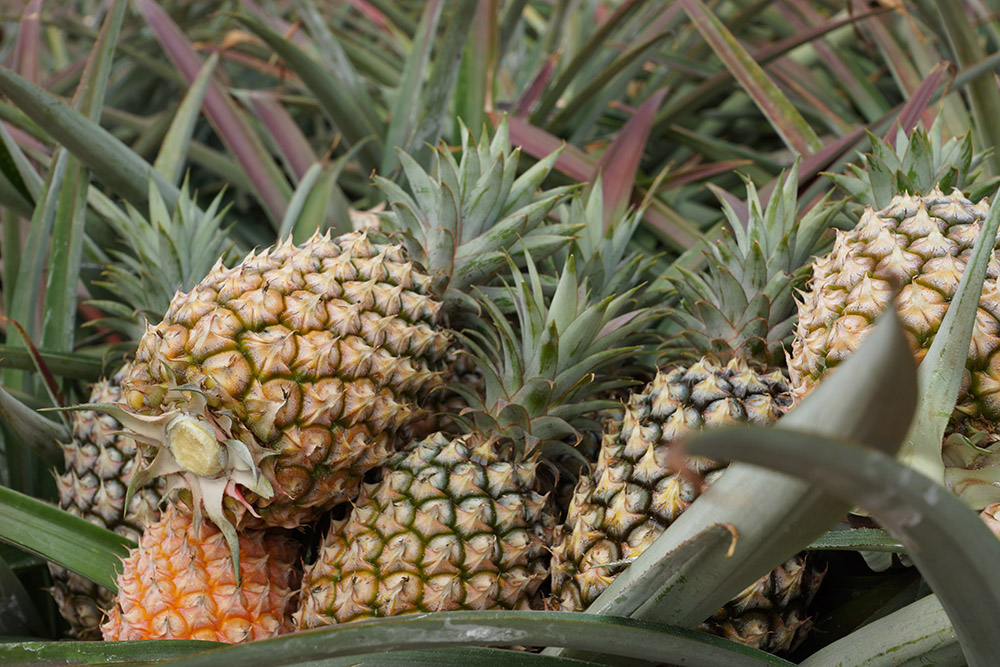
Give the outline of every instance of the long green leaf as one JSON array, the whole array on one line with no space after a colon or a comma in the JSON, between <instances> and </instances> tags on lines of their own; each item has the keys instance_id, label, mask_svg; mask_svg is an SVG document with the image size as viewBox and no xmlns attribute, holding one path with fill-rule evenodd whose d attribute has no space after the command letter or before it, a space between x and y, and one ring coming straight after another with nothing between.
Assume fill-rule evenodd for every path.
<instances>
[{"instance_id":1,"label":"long green leaf","mask_svg":"<svg viewBox=\"0 0 1000 667\"><path fill-rule=\"evenodd\" d=\"M63 454L58 442L68 442L70 437L69 430L60 423L49 420L16 399L2 387L0 387L0 417L12 432L53 467L60 468L63 464Z\"/></svg>"},{"instance_id":2,"label":"long green leaf","mask_svg":"<svg viewBox=\"0 0 1000 667\"><path fill-rule=\"evenodd\" d=\"M472 37L468 40L459 72L455 90L455 116L467 127L472 129L474 133L479 131L485 121L484 113L488 104L492 105L491 95L497 55L498 27L498 14L492 2L485 1L479 3L472 30Z\"/></svg>"},{"instance_id":3,"label":"long green leaf","mask_svg":"<svg viewBox=\"0 0 1000 667\"><path fill-rule=\"evenodd\" d=\"M178 108L163 140L153 165L155 169L176 186L180 184L194 128L213 73L218 62L218 54L213 53L206 61L192 82L184 98Z\"/></svg>"},{"instance_id":4,"label":"long green leaf","mask_svg":"<svg viewBox=\"0 0 1000 667\"><path fill-rule=\"evenodd\" d=\"M988 158L992 175L1000 175L1000 154L995 150L1000 144L1000 120L997 116L997 109L1000 109L1000 91L997 87L994 72L989 71L968 82L966 86L970 94L974 121L973 126L979 138L981 149L993 149ZM936 5L950 44L960 67L967 68L983 60L985 56L968 14L961 5L947 0L937 0Z\"/></svg>"},{"instance_id":5,"label":"long green leaf","mask_svg":"<svg viewBox=\"0 0 1000 667\"><path fill-rule=\"evenodd\" d=\"M596 29L545 92L530 118L531 123L545 128L547 117L556 106L561 96L599 50L610 40L617 30L627 23L644 4L644 0L625 0L607 20Z\"/></svg>"},{"instance_id":6,"label":"long green leaf","mask_svg":"<svg viewBox=\"0 0 1000 667\"><path fill-rule=\"evenodd\" d=\"M816 652L800 663L800 667L825 667L829 665L864 665L868 667L892 667L932 665L939 667L959 667L967 665L953 627L936 596L930 595L861 628Z\"/></svg>"},{"instance_id":7,"label":"long green leaf","mask_svg":"<svg viewBox=\"0 0 1000 667\"><path fill-rule=\"evenodd\" d=\"M66 354L48 351L40 351L40 357L55 374L64 377L89 381L94 381L100 378L110 368L100 359L82 356L78 354ZM8 345L0 345L0 368L5 368L23 370L36 370L35 364L29 351L25 349Z\"/></svg>"},{"instance_id":8,"label":"long green leaf","mask_svg":"<svg viewBox=\"0 0 1000 667\"><path fill-rule=\"evenodd\" d=\"M901 542L948 614L970 665L993 665L1000 652L1000 635L993 631L995 618L1000 618L1000 577L996 576L995 563L1000 562L1000 542L977 515L940 485L902 465L887 455L858 445L848 440L804 433L784 432L779 429L748 428L740 431L728 430L700 434L690 442L690 452L718 459L737 459L794 475L869 512Z\"/></svg>"},{"instance_id":9,"label":"long green leaf","mask_svg":"<svg viewBox=\"0 0 1000 667\"><path fill-rule=\"evenodd\" d=\"M77 286L80 280L87 192L90 174L88 170L75 155L67 161L66 172L59 194L54 220L51 250L49 257L41 342L43 348L64 352L70 352L74 347L77 297ZM99 122L116 44L127 6L126 0L118 0L110 7L89 57L74 101L78 111L92 122Z\"/></svg>"},{"instance_id":10,"label":"long green leaf","mask_svg":"<svg viewBox=\"0 0 1000 667\"><path fill-rule=\"evenodd\" d=\"M398 166L399 162L396 149L408 147L418 126L418 119L425 113L420 104L420 100L433 46L444 6L443 0L429 0L424 5L422 16L404 68L400 84L392 108L392 113L382 153L379 173L386 177Z\"/></svg>"},{"instance_id":11,"label":"long green leaf","mask_svg":"<svg viewBox=\"0 0 1000 667\"><path fill-rule=\"evenodd\" d=\"M461 0L451 3L445 34L436 44L432 71L426 86L422 92L420 106L423 118L415 128L413 137L405 148L414 157L423 164L430 154L431 146L438 144L442 137L442 133L451 126L451 103L462 60L477 11L479 0Z\"/></svg>"},{"instance_id":12,"label":"long green leaf","mask_svg":"<svg viewBox=\"0 0 1000 667\"><path fill-rule=\"evenodd\" d=\"M691 665L730 667L741 665L789 665L786 660L699 632L621 618L603 617L571 612L499 611L469 612L465 611L409 615L367 620L214 650L182 660L175 664L191 667L236 664L296 665L309 661L376 652L450 646L562 646L614 654L635 660Z\"/></svg>"},{"instance_id":13,"label":"long green leaf","mask_svg":"<svg viewBox=\"0 0 1000 667\"><path fill-rule=\"evenodd\" d=\"M0 663L9 667L44 667L91 665L156 664L204 651L208 648L216 646L216 642L186 640L148 640L144 641L114 642L38 642L0 643Z\"/></svg>"},{"instance_id":14,"label":"long green leaf","mask_svg":"<svg viewBox=\"0 0 1000 667\"><path fill-rule=\"evenodd\" d=\"M823 143L798 111L720 20L699 0L680 0L695 26L765 116L788 147L803 157L823 150Z\"/></svg>"},{"instance_id":15,"label":"long green leaf","mask_svg":"<svg viewBox=\"0 0 1000 667\"><path fill-rule=\"evenodd\" d=\"M4 487L0 487L0 540L13 544L65 567L111 590L116 590L115 569L135 543L102 527L93 524L41 501Z\"/></svg>"},{"instance_id":16,"label":"long green leaf","mask_svg":"<svg viewBox=\"0 0 1000 667\"><path fill-rule=\"evenodd\" d=\"M177 188L154 170L152 166L105 129L57 98L7 69L0 67L0 90L50 135L84 163L102 183L142 211L148 206L147 184L151 174L169 206L173 208L179 192Z\"/></svg>"}]
</instances>

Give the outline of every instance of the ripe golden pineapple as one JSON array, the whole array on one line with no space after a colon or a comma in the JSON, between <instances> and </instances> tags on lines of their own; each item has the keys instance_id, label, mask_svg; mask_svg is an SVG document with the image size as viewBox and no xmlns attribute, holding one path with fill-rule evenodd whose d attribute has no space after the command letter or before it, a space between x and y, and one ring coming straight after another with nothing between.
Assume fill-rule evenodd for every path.
<instances>
[{"instance_id":1,"label":"ripe golden pineapple","mask_svg":"<svg viewBox=\"0 0 1000 667\"><path fill-rule=\"evenodd\" d=\"M468 432L457 437L437 433L409 445L388 462L379 481L367 484L348 517L333 523L315 562L305 569L298 625L307 628L365 618L417 612L468 609L526 609L540 606L539 589L548 575L548 552L555 510L539 479L540 443L559 441L585 426L587 414L596 408L587 398L606 389L607 381L600 371L635 351L619 344L647 320L646 312L624 314L628 295L587 304L586 287L578 288L573 261L568 262L548 308L536 273L529 286L515 271L514 299L521 327L516 333L497 306L487 299L483 304L498 330L467 342L486 381L485 402L465 387L455 386L473 407L459 418Z\"/></svg>"},{"instance_id":2,"label":"ripe golden pineapple","mask_svg":"<svg viewBox=\"0 0 1000 667\"><path fill-rule=\"evenodd\" d=\"M639 555L726 469L722 464L704 458L679 459L673 443L699 429L744 423L765 424L775 421L793 402L790 387L778 365L782 340L791 329L789 317L795 307L790 293L833 211L821 205L796 222L797 175L794 168L763 210L752 183L747 185L749 217L745 227L733 209L723 202L732 233L711 249L707 279L687 273L685 282L674 281L682 302L670 315L683 330L675 342L694 363L673 363L660 370L650 384L630 396L621 422L607 426L597 463L591 474L580 477L565 523L557 529L552 576L554 603L563 610L584 610L605 590L630 559ZM754 647L775 651L792 649L804 636L810 624L806 610L823 574L799 555L756 582L702 625L704 629Z\"/></svg>"},{"instance_id":3,"label":"ripe golden pineapple","mask_svg":"<svg viewBox=\"0 0 1000 667\"><path fill-rule=\"evenodd\" d=\"M917 361L924 359L953 297L990 204L979 196L991 183L968 184L973 163L970 137L940 145L940 126L929 135L921 130L897 137L896 150L873 139L874 154L865 157L865 169L855 168L856 178L838 177L836 182L866 207L855 228L838 233L833 249L814 263L812 280L801 298L797 329L788 364L791 379L797 394L804 394L851 353L870 330L872 321L886 307L899 287L898 311ZM1000 295L996 282L1000 274L1000 260L993 255L989 265L970 346L966 376L957 408L967 426L995 424L1000 415L1000 357L996 353L1000 346ZM958 187L975 188L963 193Z\"/></svg>"},{"instance_id":4,"label":"ripe golden pineapple","mask_svg":"<svg viewBox=\"0 0 1000 667\"><path fill-rule=\"evenodd\" d=\"M119 590L106 622L101 627L105 640L194 639L235 643L275 636L292 630L291 616L296 604L295 594L301 575L299 544L281 529L241 531L240 536L240 576L237 580L228 543L221 531L210 522L198 520L185 508L169 503L158 521L147 527L136 549L131 551L117 580Z\"/></svg>"},{"instance_id":5,"label":"ripe golden pineapple","mask_svg":"<svg viewBox=\"0 0 1000 667\"><path fill-rule=\"evenodd\" d=\"M447 326L468 299L469 287L487 280L506 264L503 249L519 242L543 256L566 242L563 231L551 225L536 229L564 190L536 191L555 159L555 155L516 178L517 152L510 152L505 124L492 140L476 145L465 131L460 163L446 150L437 152L432 177L405 154L400 158L414 195L383 179L378 180L393 210L385 219L398 241L377 230L350 232L335 238L318 234L298 248L289 241L248 257L233 269L218 267L188 293L176 295L162 322L150 328L141 341L133 370L125 382L125 402L136 414L113 413L144 443L160 448L156 461L142 476L173 475L174 483L188 487L212 519L232 537L233 527L268 525L292 527L309 523L336 504L355 497L363 473L384 464L396 449L399 429L423 416L426 395L442 384L452 340Z\"/></svg>"},{"instance_id":6,"label":"ripe golden pineapple","mask_svg":"<svg viewBox=\"0 0 1000 667\"><path fill-rule=\"evenodd\" d=\"M175 290L192 286L231 245L221 228L220 199L216 199L205 212L200 212L184 184L172 216L167 216L157 188L151 188L149 221L132 207L127 215L112 221L121 237L132 245L131 253L117 252L116 261L106 267L107 287L125 302L93 301L115 317L101 322L134 341L141 335L140 316L162 317ZM123 426L110 415L92 411L72 412L72 441L62 444L66 471L56 476L61 508L133 540L138 540L144 526L159 517L158 507L163 489L162 480L151 481L133 492L126 509L125 502L134 469L137 450L136 441L119 433ZM102 611L115 599L112 592L66 569L50 564L53 583L51 590L61 614L69 623L71 634L82 639L99 639ZM120 402L122 395L120 384L129 370L126 365L111 378L94 384L88 402L102 404Z\"/></svg>"},{"instance_id":7,"label":"ripe golden pineapple","mask_svg":"<svg viewBox=\"0 0 1000 667\"><path fill-rule=\"evenodd\" d=\"M61 508L133 540L138 540L144 527L158 518L160 493L155 484L144 487L132 495L126 509L125 498L135 465L136 441L119 433L121 427L111 416L93 411L72 413L72 442L62 444L65 460L65 472L56 476ZM49 568L53 581L51 591L61 615L69 622L71 634L80 639L91 640L100 638L99 626L103 615L101 610L107 608L115 597L111 591L60 566L49 563ZM118 401L121 394L119 383L124 373L124 368L110 380L103 380L94 384L90 397L92 404Z\"/></svg>"}]
</instances>

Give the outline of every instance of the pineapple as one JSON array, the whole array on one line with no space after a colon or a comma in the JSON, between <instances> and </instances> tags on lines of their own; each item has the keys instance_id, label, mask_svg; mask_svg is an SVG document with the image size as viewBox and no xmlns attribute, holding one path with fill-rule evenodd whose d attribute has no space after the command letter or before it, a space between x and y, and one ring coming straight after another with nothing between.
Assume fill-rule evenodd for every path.
<instances>
[{"instance_id":1,"label":"pineapple","mask_svg":"<svg viewBox=\"0 0 1000 667\"><path fill-rule=\"evenodd\" d=\"M553 604L563 610L584 610L611 582L630 559L640 555L725 469L725 465L700 457L677 461L674 442L700 428L746 423L765 424L775 421L792 403L791 387L778 366L782 341L791 330L792 289L803 277L800 268L810 256L833 211L819 205L800 221L796 221L797 168L793 168L763 209L752 182L747 185L749 220L745 227L734 210L722 200L732 233L710 250L708 279L685 272L686 281L674 283L681 296L680 306L668 314L684 330L678 340L678 361L661 369L647 387L633 393L625 404L624 417L606 427L596 467L579 480L564 523L557 530L552 571ZM819 584L823 574L799 555L760 579L702 626L706 630L748 645L773 651L790 650L803 638L809 626L805 608ZM696 359L684 365L682 354Z\"/></svg>"},{"instance_id":2,"label":"pineapple","mask_svg":"<svg viewBox=\"0 0 1000 667\"><path fill-rule=\"evenodd\" d=\"M296 605L295 593L301 574L299 544L281 529L243 531L239 536L241 560L240 577L236 576L228 543L221 531L209 522L200 520L183 506L168 504L158 521L147 526L137 548L131 551L117 580L119 590L108 619L101 627L105 640L194 639L235 643L275 636L293 630L291 615Z\"/></svg>"},{"instance_id":3,"label":"pineapple","mask_svg":"<svg viewBox=\"0 0 1000 667\"><path fill-rule=\"evenodd\" d=\"M348 516L333 522L314 563L306 567L297 622L302 629L365 618L428 611L537 608L543 604L539 590L548 576L548 547L555 522L553 506L538 466L544 453L556 451L561 440L589 426L588 413L600 406L586 399L604 390L609 382L600 372L635 351L619 344L645 323L649 314L639 311L625 313L629 295L587 303L586 283L578 283L572 259L563 272L550 306L544 307L541 283L531 263L528 283L516 271L511 291L522 330L517 334L493 300L483 302L497 329L467 343L486 382L485 402L461 385L455 387L472 405L460 418L467 431L458 437L437 433L410 444L390 460L378 481L366 484Z\"/></svg>"},{"instance_id":4,"label":"pineapple","mask_svg":"<svg viewBox=\"0 0 1000 667\"><path fill-rule=\"evenodd\" d=\"M234 540L236 527L269 525L292 527L311 523L336 504L355 497L363 473L383 465L397 448L398 432L424 415L425 396L443 384L454 342L447 326L470 302L469 287L487 280L506 264L503 249L523 238L527 251L544 256L566 242L564 226L537 227L566 189L535 192L556 158L555 154L516 178L518 151L511 152L505 123L492 139L475 144L466 129L460 163L446 149L436 152L432 177L406 155L399 156L413 194L384 179L377 179L393 210L385 219L396 240L379 230L352 231L335 238L317 234L298 248L287 240L270 249L252 254L232 269L219 266L188 293L176 295L163 321L147 330L124 388L125 402L132 412L113 411L143 444L160 449L152 465L141 472L139 480L170 474L173 484L188 487L210 517Z\"/></svg>"},{"instance_id":5,"label":"pineapple","mask_svg":"<svg viewBox=\"0 0 1000 667\"><path fill-rule=\"evenodd\" d=\"M144 527L159 517L160 492L155 486L148 486L133 494L126 509L125 497L135 465L136 446L135 441L119 433L120 426L112 417L92 411L74 413L72 420L72 441L62 445L65 458L65 472L56 476L61 508L133 540L138 540ZM49 568L53 581L51 591L61 615L70 623L70 634L80 639L91 640L100 638L99 625L102 619L102 610L110 605L115 596L111 591L62 567L50 563ZM124 372L120 371L110 380L103 380L94 384L90 397L92 403L117 402L121 394L119 384Z\"/></svg>"},{"instance_id":6,"label":"pineapple","mask_svg":"<svg viewBox=\"0 0 1000 667\"><path fill-rule=\"evenodd\" d=\"M101 323L136 341L144 329L137 320L142 316L161 317L169 305L170 297L179 288L188 288L206 274L218 257L226 254L231 244L220 228L222 216L218 197L204 213L200 212L184 184L173 216L167 215L157 190L150 188L150 221L131 206L126 214L106 216L122 238L132 243L132 253L118 251L106 270L106 287L122 296L124 302L92 301L114 316ZM121 426L112 416L84 410L72 414L72 441L62 444L66 471L56 476L60 508L136 541L146 525L158 518L163 483L152 481L133 492L126 508L126 496L135 469L136 441L120 433ZM115 599L112 592L60 566L49 564L54 586L50 589L60 612L70 625L70 633L81 639L99 639L102 611ZM116 403L122 399L120 383L129 370L127 364L110 379L94 383L89 399L90 404Z\"/></svg>"},{"instance_id":7,"label":"pineapple","mask_svg":"<svg viewBox=\"0 0 1000 667\"><path fill-rule=\"evenodd\" d=\"M838 233L833 250L815 262L811 283L800 299L798 324L788 366L795 393L803 395L847 357L868 333L876 316L887 306L899 287L898 311L918 363L929 348L951 301L990 205L980 195L995 186L995 181L976 181L970 136L941 144L940 118L930 134L916 129L908 138L900 131L894 149L872 137L873 154L864 157L864 168L854 167L855 177L835 177L835 182L866 206L854 228ZM1000 401L997 397L1000 370L994 362L1000 343L1000 292L997 287L1000 260L994 255L989 263L967 361L968 370L956 408L960 430L986 428L1000 417Z\"/></svg>"}]
</instances>

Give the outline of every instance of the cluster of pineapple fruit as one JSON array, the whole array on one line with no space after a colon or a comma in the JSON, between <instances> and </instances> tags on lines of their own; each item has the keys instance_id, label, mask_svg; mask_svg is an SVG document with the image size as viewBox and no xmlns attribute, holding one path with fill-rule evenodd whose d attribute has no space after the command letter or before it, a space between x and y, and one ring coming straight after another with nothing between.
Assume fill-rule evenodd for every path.
<instances>
[{"instance_id":1,"label":"cluster of pineapple fruit","mask_svg":"<svg viewBox=\"0 0 1000 667\"><path fill-rule=\"evenodd\" d=\"M622 403L607 399L626 380L618 376L656 320L638 268L644 264L627 253L628 234L597 232L597 245L572 239L594 206L572 202L553 223L555 206L576 193L566 189L539 189L555 156L519 175L504 127L477 145L466 133L459 160L442 150L429 173L402 155L409 191L379 178L390 209L378 228L279 244L228 268L220 262L166 306L162 321L147 328L133 360L114 381L95 386L91 410L78 412L60 488L63 507L139 539L139 545L123 563L116 597L56 568L54 593L78 636L109 639L190 638L235 642L369 617L457 609L584 609L720 475L724 463L676 456L676 442L704 426L774 422L854 349L901 284L900 307L917 358L930 345L988 209L956 189L972 177L975 165L967 142L934 143L921 131L867 157L868 165L838 182L867 207L856 228L837 232L834 247L821 257L837 207L821 202L804 215L797 210L795 170L780 182L765 207L749 183L745 217L723 203L729 229L706 253L707 269L670 282L678 297L666 316L672 326L669 361ZM776 653L795 649L810 628L809 604L824 575L817 560L803 553L776 567L707 620L702 629ZM995 417L996 281L1000 267L991 265L960 410L976 424ZM588 432L600 438L596 459L582 470L566 507L557 501L546 444L579 442ZM886 174L923 173L883 201Z\"/></svg>"}]
</instances>

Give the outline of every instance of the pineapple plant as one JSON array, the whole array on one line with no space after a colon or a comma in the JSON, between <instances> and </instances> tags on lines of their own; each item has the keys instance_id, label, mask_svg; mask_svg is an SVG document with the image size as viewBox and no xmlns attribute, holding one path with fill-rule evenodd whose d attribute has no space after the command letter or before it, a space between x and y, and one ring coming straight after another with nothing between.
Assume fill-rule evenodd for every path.
<instances>
[{"instance_id":1,"label":"pineapple plant","mask_svg":"<svg viewBox=\"0 0 1000 667\"><path fill-rule=\"evenodd\" d=\"M556 513L539 465L568 437L594 425L588 414L606 402L589 400L613 382L606 370L636 350L621 344L649 318L646 311L629 311L629 294L589 301L586 281L578 282L571 257L548 305L533 263L525 280L515 268L509 292L521 327L514 329L495 302L483 296L483 307L496 328L470 332L465 340L473 360L487 381L484 400L462 385L453 388L464 395L471 406L459 418L466 431L457 437L438 432L406 446L387 463L379 480L366 484L347 517L333 521L313 563L306 566L297 623L303 629L367 618L426 611L539 608L543 603L539 590L548 576L548 549Z\"/></svg>"},{"instance_id":2,"label":"pineapple plant","mask_svg":"<svg viewBox=\"0 0 1000 667\"><path fill-rule=\"evenodd\" d=\"M296 605L295 593L301 575L299 543L282 529L242 531L239 536L241 567L237 578L228 543L221 531L210 522L201 520L185 506L169 503L158 521L147 526L137 546L123 562L123 569L117 580L118 594L101 629L105 640L194 639L235 643L274 636L293 630L291 615Z\"/></svg>"},{"instance_id":3,"label":"pineapple plant","mask_svg":"<svg viewBox=\"0 0 1000 667\"><path fill-rule=\"evenodd\" d=\"M123 301L92 301L113 316L99 321L134 342L142 333L141 319L162 317L177 289L188 289L205 275L219 257L226 257L232 245L220 227L224 215L217 197L204 213L199 210L185 183L173 215L167 214L158 190L151 188L149 220L133 207L108 220L131 246L130 252L115 250L103 286L121 296ZM71 413L72 440L62 444L66 470L56 476L60 508L137 541L146 525L158 518L163 484L154 479L134 490L126 505L130 484L137 466L135 440L121 433L121 425L110 415L90 410ZM102 613L114 599L112 592L62 567L49 564L53 582L51 590L61 615L70 623L70 634L82 639L99 639ZM128 363L113 376L93 384L88 403L97 404L117 403L122 399L121 383L129 369Z\"/></svg>"},{"instance_id":4,"label":"pineapple plant","mask_svg":"<svg viewBox=\"0 0 1000 667\"><path fill-rule=\"evenodd\" d=\"M678 360L661 368L648 385L632 393L624 407L624 416L606 426L596 466L579 479L564 523L556 531L551 589L557 608L573 612L586 609L631 559L642 553L726 469L724 464L704 458L681 459L675 443L698 429L740 424L769 424L793 404L791 388L780 367L782 343L791 330L794 307L792 289L804 279L804 267L835 209L818 205L798 221L796 209L797 165L779 183L766 207L762 206L752 181L747 183L748 219L745 226L734 209L721 197L730 232L708 252L708 277L685 273L685 281L674 281L681 303L667 314L682 330L672 349ZM753 584L701 626L705 630L768 651L789 651L803 639L809 627L806 607L822 579L822 572L803 556L795 557Z\"/></svg>"},{"instance_id":5,"label":"pineapple plant","mask_svg":"<svg viewBox=\"0 0 1000 667\"><path fill-rule=\"evenodd\" d=\"M981 179L978 167L983 157L973 154L970 136L942 141L941 117L928 132L918 128L907 137L900 129L893 146L872 136L872 153L863 157L861 166L852 166L853 176L832 175L834 182L851 195L862 209L853 228L839 232L832 250L814 262L811 280L801 296L798 322L788 364L791 382L797 395L804 395L851 353L870 330L874 319L895 297L915 358L919 362L929 349L957 287L990 205L983 195L996 187L996 179ZM996 334L1000 321L996 280L1000 275L1000 261L994 255L990 262L974 329L954 427L964 431L991 430L1000 416L996 388L1000 378L993 362L998 346Z\"/></svg>"},{"instance_id":6,"label":"pineapple plant","mask_svg":"<svg viewBox=\"0 0 1000 667\"><path fill-rule=\"evenodd\" d=\"M424 415L427 395L442 385L454 347L450 328L473 303L466 293L472 285L488 281L507 263L503 250L522 238L527 252L543 257L567 242L569 226L539 225L568 188L537 190L556 158L555 153L517 177L518 150L511 150L506 124L490 139L485 133L478 145L464 129L461 160L439 149L430 175L406 154L399 154L412 194L384 178L377 179L392 207L382 230L365 229L336 236L318 233L298 247L288 240L249 256L232 268L217 266L194 288L173 298L163 320L145 332L123 389L124 406L105 406L141 444L158 450L151 463L136 475L136 484L164 474L171 489L183 487L236 547L235 531L244 527L279 526L290 528L309 524L335 505L355 496L363 474L384 464L397 448L397 433Z\"/></svg>"}]
</instances>

